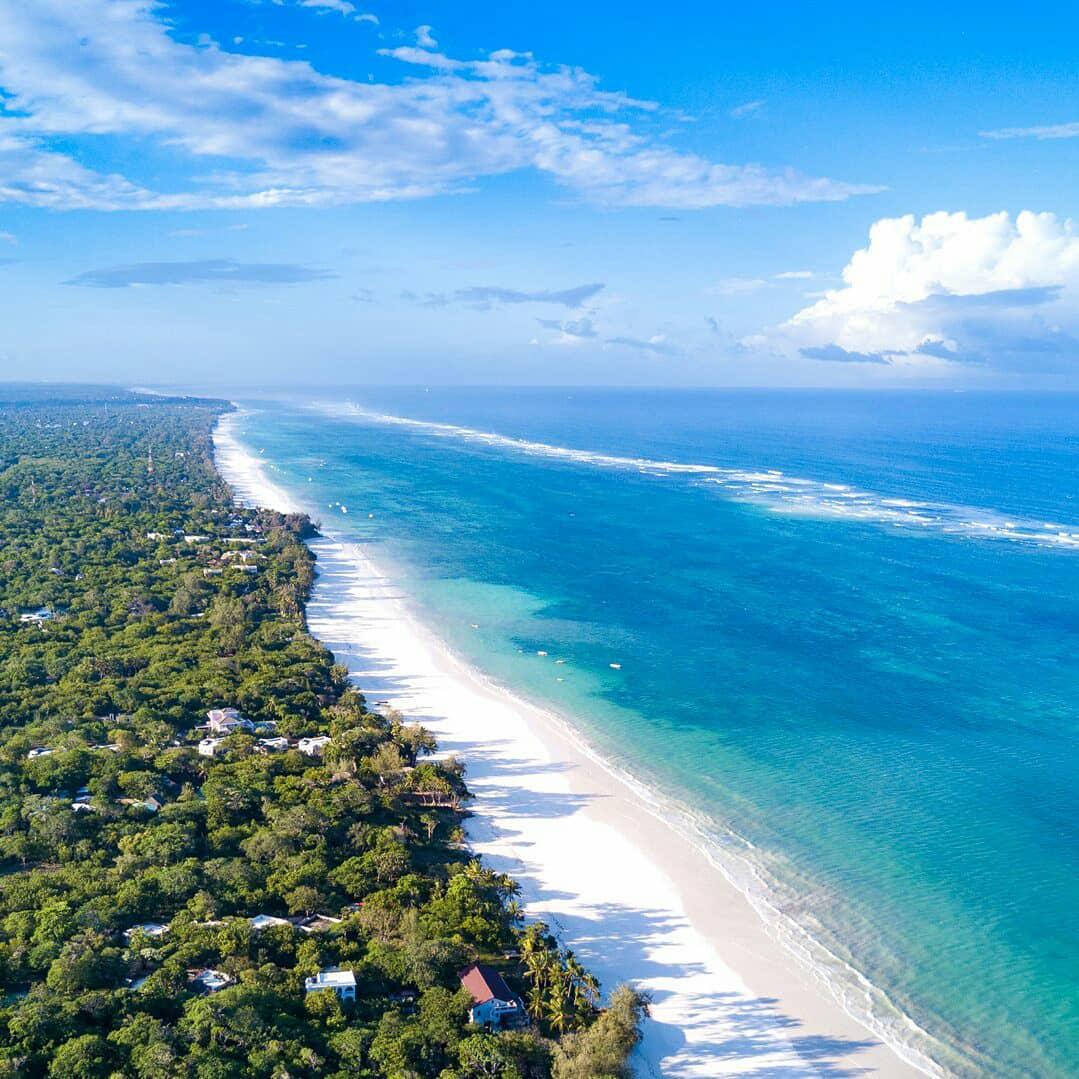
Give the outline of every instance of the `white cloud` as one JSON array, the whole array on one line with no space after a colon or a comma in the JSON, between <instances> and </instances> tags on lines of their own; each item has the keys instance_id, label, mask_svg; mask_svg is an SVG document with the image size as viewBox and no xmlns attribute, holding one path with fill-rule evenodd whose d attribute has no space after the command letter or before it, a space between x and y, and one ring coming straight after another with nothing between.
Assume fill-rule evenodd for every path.
<instances>
[{"instance_id":1,"label":"white cloud","mask_svg":"<svg viewBox=\"0 0 1079 1079\"><path fill-rule=\"evenodd\" d=\"M813 271L803 270L798 270L794 271L787 271L778 273L773 276L777 280L801 280L812 279L814 275Z\"/></svg>"},{"instance_id":2,"label":"white cloud","mask_svg":"<svg viewBox=\"0 0 1079 1079\"><path fill-rule=\"evenodd\" d=\"M981 132L982 137L999 140L1023 138L1032 138L1040 140L1074 138L1079 137L1079 122L1071 122L1050 125L1006 128L986 131Z\"/></svg>"},{"instance_id":3,"label":"white cloud","mask_svg":"<svg viewBox=\"0 0 1079 1079\"><path fill-rule=\"evenodd\" d=\"M733 296L756 291L768 287L768 283L765 279L757 278L730 277L721 280L709 289L711 293L727 296Z\"/></svg>"},{"instance_id":4,"label":"white cloud","mask_svg":"<svg viewBox=\"0 0 1079 1079\"><path fill-rule=\"evenodd\" d=\"M209 41L193 46L173 39L156 0L0 0L0 85L10 96L0 120L0 200L57 208L139 209L232 208L336 204L415 198L464 189L478 178L533 168L585 199L608 205L691 209L712 206L776 205L845 198L877 188L750 165L721 164L670 147L656 124L661 114L654 104L600 89L596 78L580 68L543 66L529 54L499 49L480 61L462 61L412 46L385 53L415 68L412 77L393 83L360 82L324 75L307 62L230 52ZM55 146L74 137L90 162L96 137L139 139L140 153L157 146L186 162L191 175L177 174L169 191L151 191L121 176L100 173Z\"/></svg>"},{"instance_id":5,"label":"white cloud","mask_svg":"<svg viewBox=\"0 0 1079 1079\"><path fill-rule=\"evenodd\" d=\"M438 47L438 42L432 35L432 27L429 25L422 25L416 28L415 33L416 42L421 48L428 49L434 49Z\"/></svg>"},{"instance_id":6,"label":"white cloud","mask_svg":"<svg viewBox=\"0 0 1079 1079\"><path fill-rule=\"evenodd\" d=\"M0 242L8 243L12 245L17 245L18 241L16 235L8 231L0 231Z\"/></svg>"},{"instance_id":7,"label":"white cloud","mask_svg":"<svg viewBox=\"0 0 1079 1079\"><path fill-rule=\"evenodd\" d=\"M839 359L842 354L894 363L978 362L992 365L1049 367L1066 362L1079 363L1079 345L1074 336L1079 323L1079 238L1070 220L1060 220L1053 214L1022 211L1013 219L1006 211L974 219L963 213L933 212L918 222L914 216L879 220L871 227L867 247L855 252L842 274L845 284L800 311L781 330L781 336L813 359Z\"/></svg>"},{"instance_id":8,"label":"white cloud","mask_svg":"<svg viewBox=\"0 0 1079 1079\"><path fill-rule=\"evenodd\" d=\"M300 6L305 8L320 9L325 12L330 11L335 11L346 15L353 14L356 10L355 5L345 0L300 0Z\"/></svg>"},{"instance_id":9,"label":"white cloud","mask_svg":"<svg viewBox=\"0 0 1079 1079\"><path fill-rule=\"evenodd\" d=\"M655 334L646 339L629 336L618 336L607 338L604 344L628 348L640 352L645 352L666 357L673 357L679 355L681 350L668 342L666 335L662 334Z\"/></svg>"},{"instance_id":10,"label":"white cloud","mask_svg":"<svg viewBox=\"0 0 1079 1079\"><path fill-rule=\"evenodd\" d=\"M755 100L744 103L729 110L729 115L735 119L743 119L755 114L762 110L766 104L764 100Z\"/></svg>"}]
</instances>

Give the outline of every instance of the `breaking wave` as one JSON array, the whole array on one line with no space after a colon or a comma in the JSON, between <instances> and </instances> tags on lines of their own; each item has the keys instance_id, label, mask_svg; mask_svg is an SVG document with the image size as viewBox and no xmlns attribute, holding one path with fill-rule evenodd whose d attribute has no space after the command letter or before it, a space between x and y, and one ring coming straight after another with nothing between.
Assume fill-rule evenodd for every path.
<instances>
[{"instance_id":1,"label":"breaking wave","mask_svg":"<svg viewBox=\"0 0 1079 1079\"><path fill-rule=\"evenodd\" d=\"M311 406L329 415L409 428L435 435L539 457L604 468L631 470L648 475L685 477L732 500L753 504L777 513L849 520L968 537L1079 550L1079 525L1022 519L982 508L885 496L848 485L793 476L778 469L745 469L615 455L533 441L452 424L421 420L371 411L352 403L320 403Z\"/></svg>"}]
</instances>

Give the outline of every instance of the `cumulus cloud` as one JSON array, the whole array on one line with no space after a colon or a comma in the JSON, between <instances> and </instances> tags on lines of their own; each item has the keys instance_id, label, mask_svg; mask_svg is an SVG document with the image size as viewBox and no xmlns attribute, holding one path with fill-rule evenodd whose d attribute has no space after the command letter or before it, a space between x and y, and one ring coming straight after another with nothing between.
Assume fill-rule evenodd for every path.
<instances>
[{"instance_id":1,"label":"cumulus cloud","mask_svg":"<svg viewBox=\"0 0 1079 1079\"><path fill-rule=\"evenodd\" d=\"M948 362L1048 369L1079 362L1074 330L1079 322L1079 240L1072 223L1049 213L1022 212L1013 219L1006 211L974 219L963 213L933 213L919 221L913 216L880 220L871 227L867 246L854 254L842 274L844 286L828 291L781 327L778 336L813 359L842 359L840 352L901 365Z\"/></svg>"},{"instance_id":2,"label":"cumulus cloud","mask_svg":"<svg viewBox=\"0 0 1079 1079\"><path fill-rule=\"evenodd\" d=\"M437 49L438 43L432 34L432 27L429 25L421 25L416 28L415 33L416 42L421 48L428 49Z\"/></svg>"},{"instance_id":3,"label":"cumulus cloud","mask_svg":"<svg viewBox=\"0 0 1079 1079\"><path fill-rule=\"evenodd\" d=\"M205 37L192 45L171 37L164 7L153 0L0 0L0 86L7 97L0 118L0 200L52 208L139 209L237 208L339 204L415 198L466 189L478 178L534 169L584 199L607 205L685 209L841 200L880 188L747 164L721 164L671 146L657 105L600 88L597 78L578 67L543 65L530 54L501 49L480 60L458 60L424 47L406 46L383 52L409 68L409 77L387 84L324 75L305 61L231 52ZM157 147L184 164L167 190L151 190L125 176L96 170L95 139L135 139L143 159Z\"/></svg>"},{"instance_id":4,"label":"cumulus cloud","mask_svg":"<svg viewBox=\"0 0 1079 1079\"><path fill-rule=\"evenodd\" d=\"M544 303L576 308L595 296L606 286L602 283L590 283L559 290L543 290L525 291L494 285L464 287L449 293L431 293L417 294L413 292L402 293L402 298L416 302L424 306L443 306L455 302L465 303L481 309L487 309L496 304Z\"/></svg>"},{"instance_id":5,"label":"cumulus cloud","mask_svg":"<svg viewBox=\"0 0 1079 1079\"><path fill-rule=\"evenodd\" d=\"M206 283L225 284L294 284L333 278L337 275L329 271L292 264L245 264L226 259L191 261L137 263L87 271L65 282L69 285L103 288L121 288L155 285L181 285Z\"/></svg>"}]
</instances>

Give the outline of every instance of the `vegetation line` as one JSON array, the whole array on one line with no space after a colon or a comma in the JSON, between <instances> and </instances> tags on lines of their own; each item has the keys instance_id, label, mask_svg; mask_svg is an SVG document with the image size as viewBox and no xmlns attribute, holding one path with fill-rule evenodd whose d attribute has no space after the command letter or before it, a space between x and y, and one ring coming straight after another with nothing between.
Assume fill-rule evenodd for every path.
<instances>
[{"instance_id":1,"label":"vegetation line","mask_svg":"<svg viewBox=\"0 0 1079 1079\"><path fill-rule=\"evenodd\" d=\"M373 712L331 655L306 629L304 607L315 572L307 517L238 507L213 466L211 429L227 402L146 397L94 387L40 389L0 387L0 1078L47 1076L57 1079L203 1079L321 1077L577 1079L627 1076L647 1001L630 988L617 989L603 1009L596 980L537 923L523 924L514 881L485 867L464 845L462 825L469 795L459 761L431 759L435 739L393 712Z\"/></svg>"}]
</instances>

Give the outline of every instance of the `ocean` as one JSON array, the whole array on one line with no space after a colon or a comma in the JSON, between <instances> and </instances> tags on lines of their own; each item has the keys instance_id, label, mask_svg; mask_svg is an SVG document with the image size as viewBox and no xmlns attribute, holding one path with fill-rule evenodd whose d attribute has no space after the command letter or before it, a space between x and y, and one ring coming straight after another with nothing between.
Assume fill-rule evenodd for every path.
<instances>
[{"instance_id":1,"label":"ocean","mask_svg":"<svg viewBox=\"0 0 1079 1079\"><path fill-rule=\"evenodd\" d=\"M421 616L458 654L513 691L566 717L608 762L652 791L676 825L748 893L764 918L873 1026L960 1076L1066 1076L1079 1069L1079 856L1079 397L1017 394L555 390L344 389L252 402L236 433L329 528L357 540L398 580Z\"/></svg>"}]
</instances>

